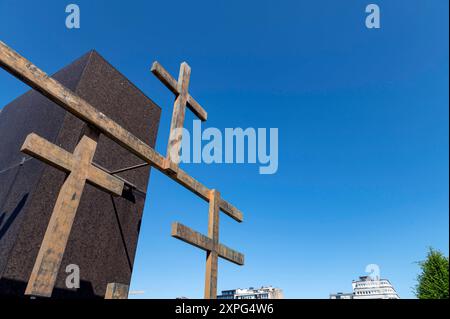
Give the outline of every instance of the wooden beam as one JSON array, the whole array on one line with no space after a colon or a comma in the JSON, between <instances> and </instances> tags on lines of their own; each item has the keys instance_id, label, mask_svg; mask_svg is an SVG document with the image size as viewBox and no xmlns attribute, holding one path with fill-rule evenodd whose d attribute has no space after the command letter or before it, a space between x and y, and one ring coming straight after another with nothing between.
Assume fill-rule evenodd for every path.
<instances>
[{"instance_id":1,"label":"wooden beam","mask_svg":"<svg viewBox=\"0 0 450 319\"><path fill-rule=\"evenodd\" d=\"M176 222L172 224L172 229L171 236L206 251L210 251L213 246L212 240L206 236L180 223ZM234 263L238 265L244 265L244 255L222 244L219 244L218 249L219 258L220 257Z\"/></svg>"},{"instance_id":2,"label":"wooden beam","mask_svg":"<svg viewBox=\"0 0 450 319\"><path fill-rule=\"evenodd\" d=\"M68 173L70 172L73 166L73 154L70 153L46 140L46 139L40 137L34 133L30 133L26 138L20 150L22 152L26 154L34 157L46 163L47 164L65 172Z\"/></svg>"},{"instance_id":3,"label":"wooden beam","mask_svg":"<svg viewBox=\"0 0 450 319\"><path fill-rule=\"evenodd\" d=\"M121 196L123 191L124 185L123 180L119 179L112 175L111 175L104 171L94 166L90 166L88 170L87 182L99 188L104 191L117 196Z\"/></svg>"},{"instance_id":4,"label":"wooden beam","mask_svg":"<svg viewBox=\"0 0 450 319\"><path fill-rule=\"evenodd\" d=\"M125 284L115 283L108 283L105 295L105 299L128 299L129 286Z\"/></svg>"},{"instance_id":5,"label":"wooden beam","mask_svg":"<svg viewBox=\"0 0 450 319\"><path fill-rule=\"evenodd\" d=\"M220 192L216 190L210 190L210 196L208 216L208 237L212 239L214 246L217 246L219 242L219 227L220 213L219 209L220 197Z\"/></svg>"},{"instance_id":6,"label":"wooden beam","mask_svg":"<svg viewBox=\"0 0 450 319\"><path fill-rule=\"evenodd\" d=\"M156 61L152 64L151 71L172 93L176 95L180 94L177 81L171 76L167 70L165 70L160 63ZM205 121L207 120L207 113L199 103L189 94L187 96L187 106L200 120Z\"/></svg>"},{"instance_id":7,"label":"wooden beam","mask_svg":"<svg viewBox=\"0 0 450 319\"><path fill-rule=\"evenodd\" d=\"M180 223L176 222L172 224L172 234L171 232L172 237L176 238L194 246L203 250L207 251L211 251L213 248L213 243L211 239L204 235Z\"/></svg>"},{"instance_id":8,"label":"wooden beam","mask_svg":"<svg viewBox=\"0 0 450 319\"><path fill-rule=\"evenodd\" d=\"M178 174L168 174L166 171L165 158L158 153L152 148L126 130L102 113L98 111L87 102L66 88L16 52L0 41L0 66L10 73L36 90L72 114L95 127L104 134L135 155L151 165L205 200L209 202L209 189L197 181L182 170L178 168ZM242 213L230 204L221 199L220 207L222 211L240 223L243 220Z\"/></svg>"},{"instance_id":9,"label":"wooden beam","mask_svg":"<svg viewBox=\"0 0 450 319\"><path fill-rule=\"evenodd\" d=\"M204 299L217 299L217 287L218 265L218 254L217 250L207 251L206 260L205 285L204 292Z\"/></svg>"},{"instance_id":10,"label":"wooden beam","mask_svg":"<svg viewBox=\"0 0 450 319\"><path fill-rule=\"evenodd\" d=\"M241 266L244 265L244 256L243 254L232 249L222 244L219 244L218 253L220 257L224 259L234 263Z\"/></svg>"},{"instance_id":11,"label":"wooden beam","mask_svg":"<svg viewBox=\"0 0 450 319\"><path fill-rule=\"evenodd\" d=\"M238 222L242 222L243 220L243 213L238 209L225 200L221 199L220 202L220 209L226 214Z\"/></svg>"},{"instance_id":12,"label":"wooden beam","mask_svg":"<svg viewBox=\"0 0 450 319\"><path fill-rule=\"evenodd\" d=\"M167 146L166 159L170 162L178 165L180 161L180 153L182 137L182 130L184 123L187 100L188 90L190 78L191 68L185 63L181 63L179 77L177 84L177 89L179 93L176 98L174 103L170 129L169 138Z\"/></svg>"},{"instance_id":13,"label":"wooden beam","mask_svg":"<svg viewBox=\"0 0 450 319\"><path fill-rule=\"evenodd\" d=\"M220 210L219 211L220 193L215 190L211 190L210 194L208 226L208 237L211 238L213 247L211 250L207 252L206 263L205 282L204 297L206 299L217 299L217 288L218 266L219 226L219 222Z\"/></svg>"}]
</instances>

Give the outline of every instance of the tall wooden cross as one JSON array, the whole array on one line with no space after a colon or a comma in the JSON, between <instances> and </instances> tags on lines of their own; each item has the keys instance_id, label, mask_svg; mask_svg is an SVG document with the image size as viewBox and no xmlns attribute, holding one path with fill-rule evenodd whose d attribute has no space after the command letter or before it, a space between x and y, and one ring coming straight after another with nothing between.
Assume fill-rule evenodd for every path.
<instances>
[{"instance_id":1,"label":"tall wooden cross","mask_svg":"<svg viewBox=\"0 0 450 319\"><path fill-rule=\"evenodd\" d=\"M211 190L178 167L178 161L170 156L171 153L178 155L181 144L172 139L172 143L178 152L169 152L165 158L152 148L80 97L41 70L36 66L0 41L0 66L20 80L26 83L61 107L86 123L100 133L105 135L144 161L160 171L210 204L210 229L208 238L180 224L174 224L174 235L207 251L207 280L206 297L215 298L217 275L217 256L221 257L241 265L244 261L244 256L218 243L219 209L238 222L243 222L243 215L241 211L220 197L218 192ZM61 189L34 268L25 293L40 296L50 296L52 291L84 185L88 182L113 194L120 195L124 186L121 180L93 166L92 161L96 146L98 135L88 134L82 137L73 154L67 152L34 134L30 134L22 147L23 151L69 173L69 176ZM190 69L186 63L182 64L178 83L157 63L153 63L152 71L176 96L172 121L174 130L183 126L185 107L189 107L200 119L206 120L207 114L188 92Z\"/></svg>"},{"instance_id":2,"label":"tall wooden cross","mask_svg":"<svg viewBox=\"0 0 450 319\"><path fill-rule=\"evenodd\" d=\"M209 199L209 212L208 237L201 234L179 223L172 224L172 236L207 251L204 298L209 299L216 299L217 295L218 256L240 265L244 265L244 255L233 250L219 243L219 235L220 193L215 190L210 190L208 195ZM178 174L179 155L181 144L183 123L185 116L185 110L187 105L203 122L207 119L207 114L203 109L192 97L188 92L191 69L187 63L183 62L180 67L178 82L157 62L154 62L152 66L151 71L177 96L174 103L167 153L165 161L165 167L170 174Z\"/></svg>"},{"instance_id":3,"label":"tall wooden cross","mask_svg":"<svg viewBox=\"0 0 450 319\"><path fill-rule=\"evenodd\" d=\"M176 174L178 165L180 161L180 154L182 135L182 130L184 123L186 106L200 119L203 121L207 121L207 113L193 97L189 94L188 89L190 80L191 68L186 62L181 63L177 82L156 60L152 66L151 70L153 74L173 92L176 96L173 108L173 112L171 122L169 138L166 155L165 168L172 174Z\"/></svg>"},{"instance_id":4,"label":"tall wooden cross","mask_svg":"<svg viewBox=\"0 0 450 319\"><path fill-rule=\"evenodd\" d=\"M28 135L21 149L25 153L39 159L69 174L60 190L46 231L26 289L25 294L50 297L53 289L71 230L84 188L86 182L114 195L121 196L124 186L124 182L91 164L97 147L98 133L91 131L84 134L72 154L33 133Z\"/></svg>"},{"instance_id":5,"label":"tall wooden cross","mask_svg":"<svg viewBox=\"0 0 450 319\"><path fill-rule=\"evenodd\" d=\"M219 243L219 216L220 212L219 208L220 194L217 190L211 190L210 193L208 231L208 236L205 236L177 222L172 224L172 236L206 251L206 267L205 278L204 299L216 299L217 295L218 256L230 261L239 265L244 265L244 255L227 247L224 245Z\"/></svg>"}]
</instances>

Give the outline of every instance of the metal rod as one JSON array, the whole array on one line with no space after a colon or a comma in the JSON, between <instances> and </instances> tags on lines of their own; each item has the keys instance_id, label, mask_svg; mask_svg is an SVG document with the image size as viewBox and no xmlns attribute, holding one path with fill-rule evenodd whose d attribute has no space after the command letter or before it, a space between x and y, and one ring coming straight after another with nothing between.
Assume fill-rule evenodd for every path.
<instances>
[{"instance_id":1,"label":"metal rod","mask_svg":"<svg viewBox=\"0 0 450 319\"><path fill-rule=\"evenodd\" d=\"M113 175L117 178L124 182L125 184L126 185L140 193L144 196L146 196L146 192L140 189L134 184L123 178L117 175L113 172L111 172L107 169L96 163L92 162L92 165L104 171L109 174Z\"/></svg>"},{"instance_id":2,"label":"metal rod","mask_svg":"<svg viewBox=\"0 0 450 319\"><path fill-rule=\"evenodd\" d=\"M115 174L123 172L130 170L136 169L142 167L149 166L149 163L143 163L128 167L113 171L110 172L110 174Z\"/></svg>"}]
</instances>

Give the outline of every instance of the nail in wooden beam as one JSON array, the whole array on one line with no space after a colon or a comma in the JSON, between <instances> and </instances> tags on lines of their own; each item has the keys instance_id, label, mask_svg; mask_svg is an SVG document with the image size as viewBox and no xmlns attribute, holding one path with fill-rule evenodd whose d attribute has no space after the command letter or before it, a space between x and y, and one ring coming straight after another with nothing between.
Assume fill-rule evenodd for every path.
<instances>
[{"instance_id":1,"label":"nail in wooden beam","mask_svg":"<svg viewBox=\"0 0 450 319\"><path fill-rule=\"evenodd\" d=\"M54 167L69 173L60 191L34 265L25 293L26 295L46 297L50 297L52 293L71 230L84 188L86 181L114 195L121 195L124 185L122 181L92 165L92 161L97 146L98 134L92 133L83 136L72 154L64 150L33 133L28 135L21 149L22 152L42 160Z\"/></svg>"}]
</instances>

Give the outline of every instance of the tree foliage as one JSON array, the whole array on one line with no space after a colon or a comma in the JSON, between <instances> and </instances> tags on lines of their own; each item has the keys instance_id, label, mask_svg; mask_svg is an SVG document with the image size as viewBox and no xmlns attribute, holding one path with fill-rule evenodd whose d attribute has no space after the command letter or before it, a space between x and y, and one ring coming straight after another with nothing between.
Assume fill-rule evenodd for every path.
<instances>
[{"instance_id":1,"label":"tree foliage","mask_svg":"<svg viewBox=\"0 0 450 319\"><path fill-rule=\"evenodd\" d=\"M426 260L419 262L421 268L421 272L417 278L418 283L415 288L415 294L420 299L449 299L449 259L440 252L430 247Z\"/></svg>"}]
</instances>

